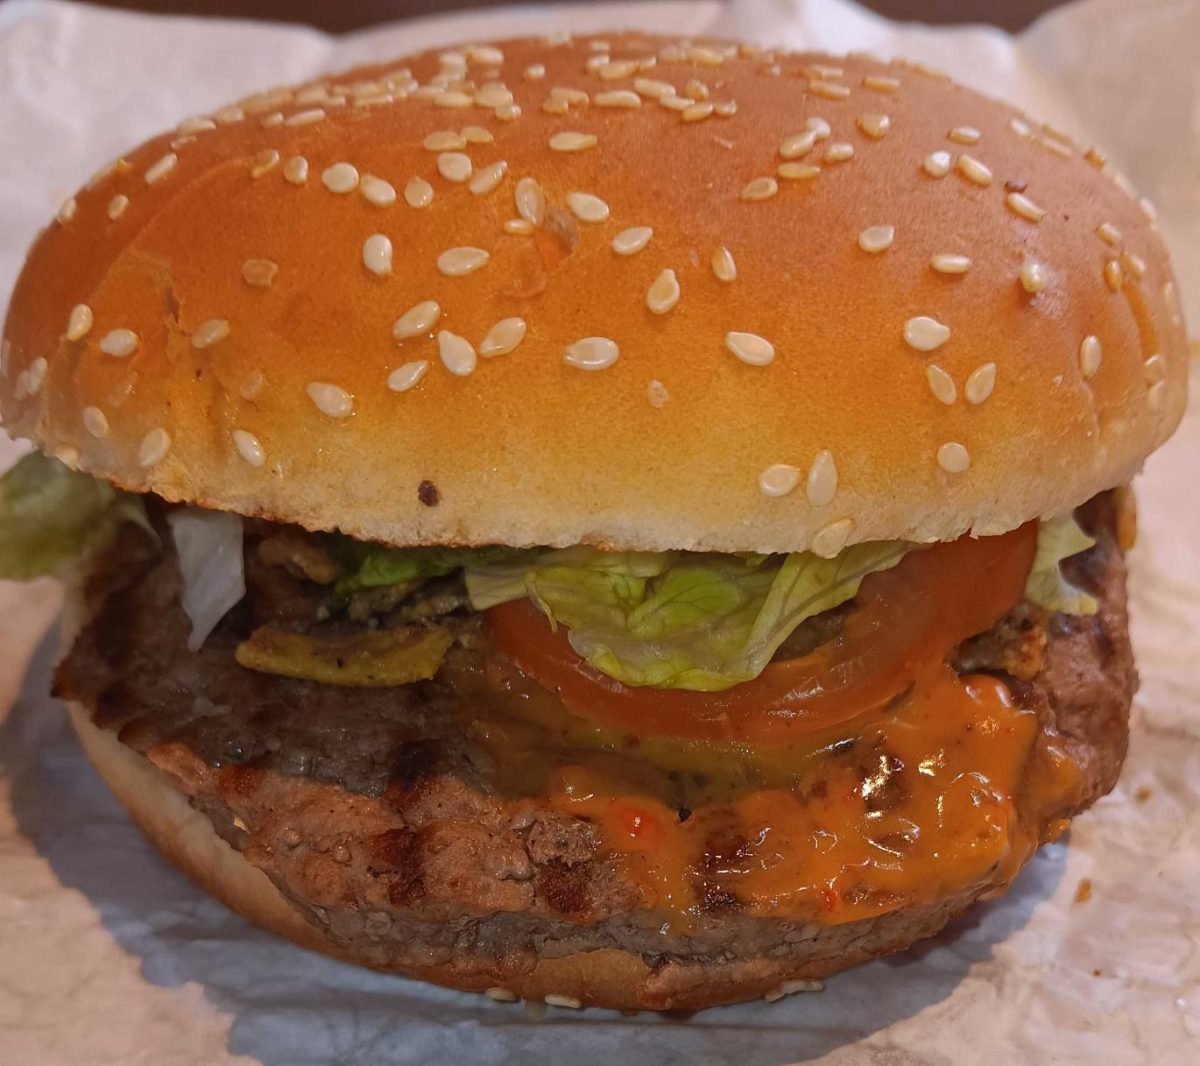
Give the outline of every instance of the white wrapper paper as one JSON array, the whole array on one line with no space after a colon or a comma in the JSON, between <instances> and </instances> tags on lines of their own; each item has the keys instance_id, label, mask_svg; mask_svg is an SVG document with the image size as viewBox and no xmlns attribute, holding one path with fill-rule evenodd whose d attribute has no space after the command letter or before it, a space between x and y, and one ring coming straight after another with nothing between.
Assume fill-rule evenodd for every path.
<instances>
[{"instance_id":1,"label":"white wrapper paper","mask_svg":"<svg viewBox=\"0 0 1200 1066\"><path fill-rule=\"evenodd\" d=\"M58 593L50 582L0 586L0 1063L24 1066L71 1064L332 1064L718 1062L771 1066L795 1062L899 1066L999 1063L1187 1066L1200 1061L1200 509L1197 499L1200 418L1193 414L1170 444L1150 460L1140 484L1141 538L1132 558L1133 629L1141 676L1130 756L1117 790L1076 822L1068 841L1043 849L1004 899L978 907L932 942L830 980L824 992L704 1012L690 1019L551 1009L544 1014L361 971L301 951L255 930L191 886L149 848L87 765L48 691ZM588 32L634 26L666 32L717 33L835 51L858 49L922 60L1105 148L1161 212L1191 323L1200 322L1200 6L1188 0L1089 0L1052 13L1016 39L990 29L898 26L838 0L758 0L525 7L390 26L338 40L301 28L114 14L64 3L10 0L0 8L0 294L7 294L38 226L101 162L188 114L204 112L254 89L433 44L558 29ZM20 450L0 435L0 468ZM1083 878L1094 882L1090 901L1074 901Z\"/></svg>"}]
</instances>

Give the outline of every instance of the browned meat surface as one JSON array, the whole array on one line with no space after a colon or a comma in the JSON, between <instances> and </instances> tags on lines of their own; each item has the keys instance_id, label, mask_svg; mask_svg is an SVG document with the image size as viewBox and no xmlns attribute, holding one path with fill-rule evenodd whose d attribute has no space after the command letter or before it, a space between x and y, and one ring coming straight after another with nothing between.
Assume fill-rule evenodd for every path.
<instances>
[{"instance_id":1,"label":"browned meat surface","mask_svg":"<svg viewBox=\"0 0 1200 1066\"><path fill-rule=\"evenodd\" d=\"M539 805L536 787L512 788L471 734L488 692L531 684L491 658L483 620L462 615L461 596L448 578L429 591L459 613L459 640L435 680L394 689L345 689L253 673L236 665L232 650L252 626L266 621L311 627L324 591L298 576L314 558L293 543L273 566L258 549L259 529L247 544L248 596L199 652L188 653L175 559L130 541L98 576L93 591L100 609L59 669L57 692L87 705L96 720L167 773L247 860L264 870L293 904L329 935L341 953L365 964L419 974L426 968L453 965L463 985L486 988L533 967L537 959L614 946L642 956L653 973L643 992L646 1006L683 1005L698 966L743 990L831 971L932 934L980 893L976 890L839 926L756 918L739 911L736 898L707 898L696 922L667 929L600 845L592 823ZM1099 544L1072 564L1074 580L1098 598L1101 611L1091 619L1050 616L1023 606L958 651L960 668L1002 674L1021 703L1057 728L1083 774L1073 809L1036 814L1042 827L1089 804L1113 785L1125 749L1127 716L1135 681L1126 629L1124 567L1109 496L1084 507L1080 517ZM656 787L688 818L688 774L659 773ZM875 756L848 745L830 757L866 767ZM541 728L529 734L552 761L563 748ZM752 773L738 787L757 787Z\"/></svg>"}]
</instances>

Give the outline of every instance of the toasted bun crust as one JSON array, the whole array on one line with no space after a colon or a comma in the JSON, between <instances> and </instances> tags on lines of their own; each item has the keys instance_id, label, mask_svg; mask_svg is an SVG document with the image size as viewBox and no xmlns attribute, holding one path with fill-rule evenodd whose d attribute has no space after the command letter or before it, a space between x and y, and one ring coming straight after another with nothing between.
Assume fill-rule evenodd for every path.
<instances>
[{"instance_id":1,"label":"toasted bun crust","mask_svg":"<svg viewBox=\"0 0 1200 1066\"><path fill-rule=\"evenodd\" d=\"M138 491L395 543L578 543L649 549L836 550L849 541L997 533L1034 517L1069 511L1098 491L1125 482L1177 424L1185 402L1185 336L1164 244L1124 180L1095 153L923 68L628 35L609 38L612 60L589 39L554 44L537 38L368 66L296 91L268 92L134 149L81 190L33 248L11 301L0 407L11 430L81 468ZM476 348L507 317L527 324L510 354L480 359L471 373L455 373L438 357L450 332ZM804 132L807 119L826 119L832 134L789 163L819 167L810 177L779 176L777 195L753 197L778 171L784 139ZM483 127L464 148L477 178L487 165L507 163L491 192L463 178L465 159L423 145L433 132ZM533 234L506 233L518 180L532 178L543 191ZM580 369L563 351L582 338L609 338L620 357L604 369ZM420 301L437 301L442 316L398 344L393 322ZM771 343L770 365L749 365L726 346L731 331L756 334ZM437 263L447 249L474 247L491 259L475 273L447 276ZM936 351L906 343L906 322L928 315L950 330ZM647 308L648 290L665 269L682 291L673 310ZM645 249L617 254L612 239L630 227L652 227ZM427 372L407 391L391 391L396 368L427 360ZM895 226L894 243L874 253L858 241L873 226ZM679 96L710 97L690 109L637 77L669 82ZM444 360L461 372L472 359L454 335ZM931 265L935 255L969 256L965 274ZM713 252L727 248L736 278L719 280ZM951 170L940 177L929 153L950 153ZM391 239L391 274L375 233ZM138 336L132 355L113 330Z\"/></svg>"}]
</instances>

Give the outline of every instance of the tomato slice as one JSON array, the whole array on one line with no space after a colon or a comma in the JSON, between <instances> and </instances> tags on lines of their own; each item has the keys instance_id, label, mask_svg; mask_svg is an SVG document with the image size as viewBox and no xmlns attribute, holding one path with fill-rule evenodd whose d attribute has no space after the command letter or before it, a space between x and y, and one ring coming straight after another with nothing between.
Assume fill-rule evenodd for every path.
<instances>
[{"instance_id":1,"label":"tomato slice","mask_svg":"<svg viewBox=\"0 0 1200 1066\"><path fill-rule=\"evenodd\" d=\"M834 726L887 704L940 664L961 641L990 627L1021 598L1037 546L1035 521L1005 535L975 539L968 537L911 552L894 568L865 577L839 636L803 658L773 662L756 678L716 693L628 686L595 670L571 648L564 627L553 631L547 618L528 600L515 601L489 610L489 621L498 650L537 683L554 692L571 713L634 735L778 744Z\"/></svg>"}]
</instances>

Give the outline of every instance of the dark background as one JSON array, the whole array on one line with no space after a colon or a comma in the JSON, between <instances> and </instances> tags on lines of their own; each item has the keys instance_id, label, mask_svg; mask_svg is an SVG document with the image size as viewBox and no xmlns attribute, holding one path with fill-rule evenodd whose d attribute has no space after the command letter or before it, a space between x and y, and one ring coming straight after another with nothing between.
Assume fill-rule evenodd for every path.
<instances>
[{"instance_id":1,"label":"dark background","mask_svg":"<svg viewBox=\"0 0 1200 1066\"><path fill-rule=\"evenodd\" d=\"M103 6L151 12L217 16L233 16L305 23L333 32L342 32L389 20L465 8L498 6L506 0L91 0ZM1061 4L1065 0L860 0L865 6L894 19L942 23L965 22L989 22L1013 31L1025 26L1041 13Z\"/></svg>"}]
</instances>

